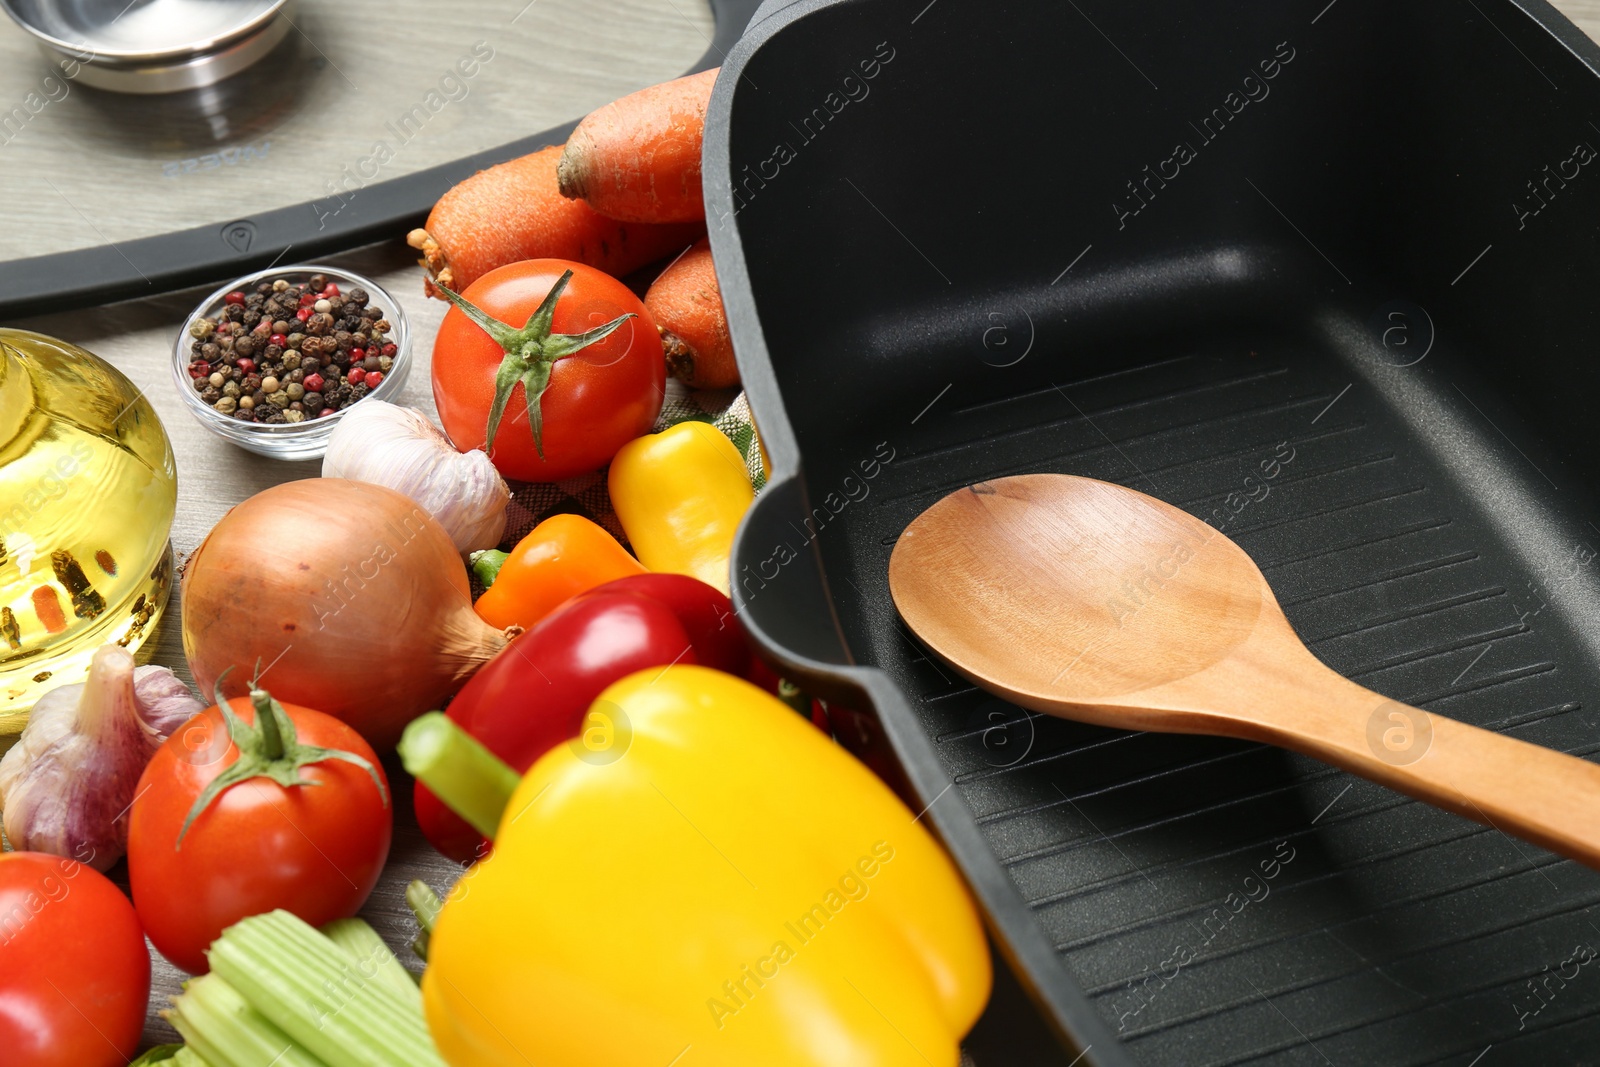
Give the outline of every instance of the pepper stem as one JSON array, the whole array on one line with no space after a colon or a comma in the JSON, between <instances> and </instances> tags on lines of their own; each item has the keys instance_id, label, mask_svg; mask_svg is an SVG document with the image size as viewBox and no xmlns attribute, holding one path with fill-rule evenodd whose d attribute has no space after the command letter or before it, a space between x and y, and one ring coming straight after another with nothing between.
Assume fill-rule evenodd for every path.
<instances>
[{"instance_id":1,"label":"pepper stem","mask_svg":"<svg viewBox=\"0 0 1600 1067\"><path fill-rule=\"evenodd\" d=\"M505 562L509 557L509 553L496 549L474 551L469 558L471 571L486 588L492 586Z\"/></svg>"},{"instance_id":2,"label":"pepper stem","mask_svg":"<svg viewBox=\"0 0 1600 1067\"><path fill-rule=\"evenodd\" d=\"M431 936L442 906L439 896L428 884L420 880L414 880L406 888L405 901L419 925L419 932L411 944L413 951L423 962L427 963Z\"/></svg>"},{"instance_id":3,"label":"pepper stem","mask_svg":"<svg viewBox=\"0 0 1600 1067\"><path fill-rule=\"evenodd\" d=\"M443 802L488 839L493 840L497 833L501 817L519 781L518 773L441 712L429 712L406 726L398 749L405 769L424 784Z\"/></svg>"}]
</instances>

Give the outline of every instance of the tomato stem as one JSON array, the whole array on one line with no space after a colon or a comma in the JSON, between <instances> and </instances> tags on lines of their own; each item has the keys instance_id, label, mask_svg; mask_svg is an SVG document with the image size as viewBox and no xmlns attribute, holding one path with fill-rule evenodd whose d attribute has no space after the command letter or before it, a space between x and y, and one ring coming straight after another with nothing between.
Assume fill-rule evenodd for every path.
<instances>
[{"instance_id":1,"label":"tomato stem","mask_svg":"<svg viewBox=\"0 0 1600 1067\"><path fill-rule=\"evenodd\" d=\"M580 334L554 334L551 329L555 308L574 272L569 269L563 273L523 327L513 327L493 317L433 278L433 285L471 321L486 333L505 353L496 374L494 395L487 421L484 451L492 456L493 444L507 403L517 384L522 384L529 423L537 453L543 460L541 397L548 387L553 364L609 336L634 314L626 313L600 326Z\"/></svg>"},{"instance_id":2,"label":"tomato stem","mask_svg":"<svg viewBox=\"0 0 1600 1067\"><path fill-rule=\"evenodd\" d=\"M262 756L271 762L280 759L284 756L284 743L282 733L272 706L272 699L267 692L258 688L253 681L250 695L256 714L256 721L261 730L262 738Z\"/></svg>"},{"instance_id":3,"label":"tomato stem","mask_svg":"<svg viewBox=\"0 0 1600 1067\"><path fill-rule=\"evenodd\" d=\"M518 773L441 712L430 712L413 721L404 731L399 748L404 768L437 795L439 799L491 841L495 838L501 818L520 779Z\"/></svg>"},{"instance_id":4,"label":"tomato stem","mask_svg":"<svg viewBox=\"0 0 1600 1067\"><path fill-rule=\"evenodd\" d=\"M184 838L194 822L220 794L232 786L253 778L265 777L286 788L318 784L302 778L302 768L313 763L337 761L350 763L366 771L378 789L385 807L389 804L388 792L381 776L371 762L352 752L300 744L293 721L276 699L252 682L250 692L256 725L246 724L233 710L223 688L223 682L233 668L229 668L215 681L214 696L238 757L205 786L189 811L175 842L175 851L180 850Z\"/></svg>"}]
</instances>

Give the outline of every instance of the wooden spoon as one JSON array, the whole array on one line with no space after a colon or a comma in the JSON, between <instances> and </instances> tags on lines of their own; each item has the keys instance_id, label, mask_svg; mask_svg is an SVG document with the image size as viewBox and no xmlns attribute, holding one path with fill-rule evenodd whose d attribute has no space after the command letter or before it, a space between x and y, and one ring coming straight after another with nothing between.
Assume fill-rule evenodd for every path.
<instances>
[{"instance_id":1,"label":"wooden spoon","mask_svg":"<svg viewBox=\"0 0 1600 1067\"><path fill-rule=\"evenodd\" d=\"M1309 653L1282 613L1264 577L1245 552L1223 534L1184 511L1131 489L1074 475L1039 474L1003 478L954 491L908 525L892 552L888 576L895 605L914 633L972 682L1026 708L1123 729L1221 735L1289 747L1590 865L1600 868L1600 766L1392 701L1336 674Z\"/></svg>"}]
</instances>

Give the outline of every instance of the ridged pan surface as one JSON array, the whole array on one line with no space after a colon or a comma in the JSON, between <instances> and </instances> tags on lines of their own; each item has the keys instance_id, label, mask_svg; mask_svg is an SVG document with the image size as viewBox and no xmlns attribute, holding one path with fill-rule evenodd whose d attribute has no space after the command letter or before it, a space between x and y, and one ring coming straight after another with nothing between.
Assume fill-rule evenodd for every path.
<instances>
[{"instance_id":1,"label":"ridged pan surface","mask_svg":"<svg viewBox=\"0 0 1600 1067\"><path fill-rule=\"evenodd\" d=\"M1025 712L974 688L925 651L894 614L887 559L901 530L945 492L996 475L1057 470L1147 491L1215 524L1253 555L1307 645L1332 668L1391 698L1593 760L1600 751L1600 548L1595 407L1600 391L1600 98L1591 49L1549 11L1487 1L1172 4L1089 1L1059 5L939 2L826 4L789 23L743 61L726 134L733 194L713 239L741 255L728 277L738 342L763 429L791 437L805 504L761 503L734 561L745 607L782 656L784 639L762 576L815 564L826 582L829 634L789 653L848 690L864 666L884 671L903 698L867 710L925 735L946 780L1010 888L983 898L998 913L1017 901L1128 1055L1147 1064L1547 1064L1600 1062L1600 873L1295 754L1216 738L1117 732ZM1159 580L1128 575L1129 603L1159 594Z\"/></svg>"}]
</instances>

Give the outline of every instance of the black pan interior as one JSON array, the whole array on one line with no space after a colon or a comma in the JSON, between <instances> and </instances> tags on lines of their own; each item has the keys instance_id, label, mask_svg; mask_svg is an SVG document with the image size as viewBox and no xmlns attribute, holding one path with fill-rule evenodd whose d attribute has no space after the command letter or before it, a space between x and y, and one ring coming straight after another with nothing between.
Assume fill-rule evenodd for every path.
<instances>
[{"instance_id":1,"label":"black pan interior","mask_svg":"<svg viewBox=\"0 0 1600 1067\"><path fill-rule=\"evenodd\" d=\"M1592 1063L1600 1052L1600 943L1600 875L1296 754L1222 739L1123 733L1029 714L976 690L928 656L895 616L885 580L889 553L903 526L946 491L1000 474L1055 470L1116 481L1171 501L1220 527L1258 560L1298 632L1325 663L1387 696L1590 759L1600 750L1600 540L1594 410L1600 349L1600 99L1589 46L1581 58L1518 5L1483 0L1032 4L944 0L826 6L789 25L748 59L728 127L736 227L782 411L757 409L757 420L785 419L799 445L806 504L742 542L735 565L748 603L793 552L818 551L839 646L809 638L803 655L880 668L893 680L1034 924L1135 1060L1147 1063Z\"/></svg>"}]
</instances>

